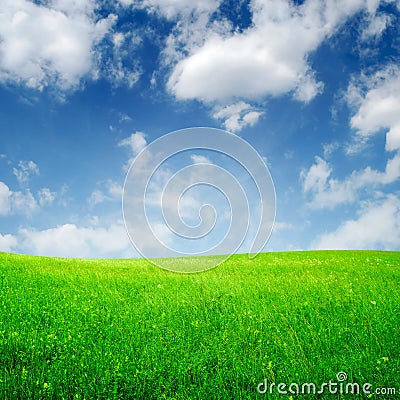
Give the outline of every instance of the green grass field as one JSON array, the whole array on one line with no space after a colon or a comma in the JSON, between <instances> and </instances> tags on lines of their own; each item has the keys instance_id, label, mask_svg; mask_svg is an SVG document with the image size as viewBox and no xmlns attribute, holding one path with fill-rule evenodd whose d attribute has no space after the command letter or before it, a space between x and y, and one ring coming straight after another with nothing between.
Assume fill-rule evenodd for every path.
<instances>
[{"instance_id":1,"label":"green grass field","mask_svg":"<svg viewBox=\"0 0 400 400\"><path fill-rule=\"evenodd\" d=\"M245 255L233 256L221 266L203 273L179 274L162 270L143 260L91 260L33 257L0 253L0 399L261 399L265 398L288 399L290 394L257 394L257 385L266 379L271 383L313 382L318 385L335 379L340 370L348 374L347 382L370 383L373 388L396 388L397 395L346 395L315 394L291 396L298 399L359 398L393 399L399 397L400 389L400 253L367 251L264 253L251 260ZM198 258L191 262L203 262Z\"/></svg>"}]
</instances>

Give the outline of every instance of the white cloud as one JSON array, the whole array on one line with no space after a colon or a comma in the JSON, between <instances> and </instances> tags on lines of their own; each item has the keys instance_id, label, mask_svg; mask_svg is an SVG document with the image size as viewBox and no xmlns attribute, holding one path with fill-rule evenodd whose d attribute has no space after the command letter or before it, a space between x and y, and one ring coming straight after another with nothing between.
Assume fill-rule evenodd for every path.
<instances>
[{"instance_id":1,"label":"white cloud","mask_svg":"<svg viewBox=\"0 0 400 400\"><path fill-rule=\"evenodd\" d=\"M390 65L370 76L362 76L350 83L347 93L347 102L355 111L349 123L355 131L356 138L354 143L349 146L354 151L359 151L368 140L372 136L386 131L386 143L385 148L387 152L395 152L394 156L388 157L384 171L375 170L369 166L359 171L354 171L342 180L332 178L332 167L323 159L316 157L315 162L308 170L302 171L301 176L304 192L310 194L312 198L310 205L315 208L331 208L341 204L355 202L360 196L360 190L369 190L393 183L400 178L400 68L394 65ZM331 147L324 147L324 152L329 155Z\"/></svg>"},{"instance_id":2,"label":"white cloud","mask_svg":"<svg viewBox=\"0 0 400 400\"><path fill-rule=\"evenodd\" d=\"M93 206L102 203L112 201L122 201L122 194L123 190L122 186L118 183L111 180L109 180L101 184L102 188L97 190L93 191L88 201Z\"/></svg>"},{"instance_id":3,"label":"white cloud","mask_svg":"<svg viewBox=\"0 0 400 400\"><path fill-rule=\"evenodd\" d=\"M37 165L32 161L19 161L18 166L18 168L13 168L13 173L16 177L18 181L21 185L27 183L33 175L39 175L39 169Z\"/></svg>"},{"instance_id":4,"label":"white cloud","mask_svg":"<svg viewBox=\"0 0 400 400\"><path fill-rule=\"evenodd\" d=\"M38 209L38 204L36 200L28 188L24 193L19 191L15 192L12 192L10 199L11 209L12 213L18 213L28 215L32 214L32 212Z\"/></svg>"},{"instance_id":5,"label":"white cloud","mask_svg":"<svg viewBox=\"0 0 400 400\"><path fill-rule=\"evenodd\" d=\"M199 164L203 163L207 164L211 164L212 162L210 159L202 155L192 154L190 157L193 164Z\"/></svg>"},{"instance_id":6,"label":"white cloud","mask_svg":"<svg viewBox=\"0 0 400 400\"><path fill-rule=\"evenodd\" d=\"M382 131L386 131L386 142L385 149L389 152L396 152L395 156L387 161L386 172L386 176L381 176L384 182L389 183L398 178L399 173L400 147L400 67L393 64L389 64L384 68L369 76L363 75L358 79L353 80L348 89L347 98L348 104L356 110L351 118L350 123L352 128L355 129L358 140L361 144L366 143L371 136L381 133Z\"/></svg>"},{"instance_id":7,"label":"white cloud","mask_svg":"<svg viewBox=\"0 0 400 400\"><path fill-rule=\"evenodd\" d=\"M11 207L10 202L10 198L12 193L7 185L0 181L0 216L3 215L8 215L10 211Z\"/></svg>"},{"instance_id":8,"label":"white cloud","mask_svg":"<svg viewBox=\"0 0 400 400\"><path fill-rule=\"evenodd\" d=\"M312 196L309 205L314 208L332 208L342 204L353 203L359 198L360 191L364 189L374 189L377 187L389 184L394 182L400 178L400 154L396 154L393 158L389 159L386 166L385 171L378 171L368 167L359 171L354 171L343 180L339 180L331 177L333 169L326 161L319 157L315 157L315 163L307 170L302 170L301 177L304 192Z\"/></svg>"},{"instance_id":9,"label":"white cloud","mask_svg":"<svg viewBox=\"0 0 400 400\"><path fill-rule=\"evenodd\" d=\"M132 256L134 252L122 223L112 225L107 228L99 227L79 227L74 224L66 224L53 228L39 231L34 229L21 229L18 234L18 248L25 253L37 255L72 257L125 257Z\"/></svg>"},{"instance_id":10,"label":"white cloud","mask_svg":"<svg viewBox=\"0 0 400 400\"><path fill-rule=\"evenodd\" d=\"M57 194L49 189L45 188L40 189L37 194L37 198L35 198L29 189L22 191L12 191L5 183L0 181L0 216L6 216L16 214L30 215L40 207L53 204Z\"/></svg>"},{"instance_id":11,"label":"white cloud","mask_svg":"<svg viewBox=\"0 0 400 400\"><path fill-rule=\"evenodd\" d=\"M119 0L122 5L126 6L133 5L140 8L145 8L152 12L158 13L169 19L175 18L180 15L189 15L194 12L197 13L201 13L205 12L209 13L217 9L220 2L219 0L204 0L200 1L186 0L144 0L140 1L136 0Z\"/></svg>"},{"instance_id":12,"label":"white cloud","mask_svg":"<svg viewBox=\"0 0 400 400\"><path fill-rule=\"evenodd\" d=\"M313 190L321 192L326 187L327 181L332 171L327 162L319 157L315 157L315 164L312 165L308 171L302 171L303 186L303 190L306 192Z\"/></svg>"},{"instance_id":13,"label":"white cloud","mask_svg":"<svg viewBox=\"0 0 400 400\"><path fill-rule=\"evenodd\" d=\"M256 124L263 113L254 109L250 104L241 101L225 107L217 107L213 115L214 119L224 120L223 124L228 131L235 133L240 131L247 126L252 126Z\"/></svg>"},{"instance_id":14,"label":"white cloud","mask_svg":"<svg viewBox=\"0 0 400 400\"><path fill-rule=\"evenodd\" d=\"M275 221L273 229L273 232L276 233L289 230L294 230L295 228L295 226L293 224L285 222Z\"/></svg>"},{"instance_id":15,"label":"white cloud","mask_svg":"<svg viewBox=\"0 0 400 400\"><path fill-rule=\"evenodd\" d=\"M361 36L362 40L369 40L372 38L376 38L376 39L380 38L383 33L392 22L392 17L387 14L379 14L377 15L371 14L367 20L367 24L363 30Z\"/></svg>"},{"instance_id":16,"label":"white cloud","mask_svg":"<svg viewBox=\"0 0 400 400\"><path fill-rule=\"evenodd\" d=\"M133 133L128 137L119 142L118 145L122 147L126 147L130 150L131 156L127 163L125 165L125 170L128 170L134 159L146 146L147 144L146 135L142 132L138 131L134 133Z\"/></svg>"},{"instance_id":17,"label":"white cloud","mask_svg":"<svg viewBox=\"0 0 400 400\"><path fill-rule=\"evenodd\" d=\"M102 75L106 77L114 87L121 86L123 85L132 88L138 81L142 72L139 62L132 56L137 50L142 41L142 39L132 31L124 32L119 32L117 31L109 35L109 41L100 48L98 52L99 62L98 62L100 70L98 71L98 75Z\"/></svg>"},{"instance_id":18,"label":"white cloud","mask_svg":"<svg viewBox=\"0 0 400 400\"><path fill-rule=\"evenodd\" d=\"M52 192L49 188L43 188L38 191L38 195L39 201L40 206L49 205L51 205L54 201L56 197L56 192Z\"/></svg>"},{"instance_id":19,"label":"white cloud","mask_svg":"<svg viewBox=\"0 0 400 400\"><path fill-rule=\"evenodd\" d=\"M28 188L25 192L17 191L17 192L10 190L8 186L4 183L0 181L0 215L6 216L13 214L22 214L29 215L38 208L37 202Z\"/></svg>"},{"instance_id":20,"label":"white cloud","mask_svg":"<svg viewBox=\"0 0 400 400\"><path fill-rule=\"evenodd\" d=\"M136 155L147 145L146 136L143 132L137 132L133 133L128 137L119 142L119 146L125 146L129 147L131 151L134 156Z\"/></svg>"},{"instance_id":21,"label":"white cloud","mask_svg":"<svg viewBox=\"0 0 400 400\"><path fill-rule=\"evenodd\" d=\"M343 222L335 231L323 234L312 244L312 248L321 249L375 249L398 250L400 246L400 199L393 195L389 195L384 201L369 203L362 209L357 219L354 219Z\"/></svg>"},{"instance_id":22,"label":"white cloud","mask_svg":"<svg viewBox=\"0 0 400 400\"><path fill-rule=\"evenodd\" d=\"M294 92L294 98L305 103L310 102L313 98L322 93L324 85L322 82L316 82L314 76L310 71L304 76L299 78L299 82Z\"/></svg>"},{"instance_id":23,"label":"white cloud","mask_svg":"<svg viewBox=\"0 0 400 400\"><path fill-rule=\"evenodd\" d=\"M270 229L271 219L260 222L261 215L271 215L272 208L261 211L261 207L272 204L270 200L260 203L260 194L254 182L263 185L266 179L264 175L250 179L249 172L259 161L251 157L247 166L241 169L226 147L221 162L220 154L214 159L214 151L207 152L206 156L195 152L189 155L192 164L187 165L181 157L177 167L169 157L176 149L174 144L154 141L135 161L135 167L128 176L124 194L124 210L126 223L134 238L136 244L145 254L153 256L165 256L175 254L196 254L207 251L224 252L236 251L236 246L247 252L252 246L258 232ZM203 147L200 140L205 144L212 138L199 131L197 136L193 136L193 140L188 139L194 149ZM161 240L166 244L170 244L170 250L162 246L154 234L160 233ZM158 165L166 156L169 161ZM233 145L236 149L239 144L235 141ZM187 238L198 238L191 241ZM264 169L259 168L257 174Z\"/></svg>"},{"instance_id":24,"label":"white cloud","mask_svg":"<svg viewBox=\"0 0 400 400\"><path fill-rule=\"evenodd\" d=\"M400 150L399 130L400 132L400 68L395 65L390 65L371 76L364 76L352 82L348 89L347 98L349 104L357 110L351 119L351 127L355 129L358 136L366 140L371 136L387 129L386 146L387 151Z\"/></svg>"},{"instance_id":25,"label":"white cloud","mask_svg":"<svg viewBox=\"0 0 400 400\"><path fill-rule=\"evenodd\" d=\"M305 102L309 101L321 91L322 85L315 80L314 74L308 62L309 55L347 19L367 6L367 2L362 0L341 1L331 0L324 1L308 0L299 6L284 0L252 0L251 5L253 19L251 27L241 33L208 35L204 44L196 47L190 46L189 55L176 65L168 81L168 89L179 99L197 99L205 102L222 101L238 98L253 100L268 96L278 96L292 91L295 98ZM370 6L372 12L376 10L376 6Z\"/></svg>"},{"instance_id":26,"label":"white cloud","mask_svg":"<svg viewBox=\"0 0 400 400\"><path fill-rule=\"evenodd\" d=\"M331 142L333 143L324 144L323 147L323 153L325 158L329 158L335 151L339 149L340 146L338 142Z\"/></svg>"},{"instance_id":27,"label":"white cloud","mask_svg":"<svg viewBox=\"0 0 400 400\"><path fill-rule=\"evenodd\" d=\"M94 59L94 47L108 32L115 21L115 17L111 15L107 18L99 19L94 12L97 3L91 0L72 1L60 0L50 0L44 5L39 5L27 0L3 0L0 4L0 81L5 82L11 81L25 84L26 86L40 90L49 85L54 85L62 89L68 89L77 86L81 78L92 71Z\"/></svg>"},{"instance_id":28,"label":"white cloud","mask_svg":"<svg viewBox=\"0 0 400 400\"><path fill-rule=\"evenodd\" d=\"M99 190L96 190L92 192L90 197L88 201L90 205L96 205L104 202L108 200L108 198L103 191Z\"/></svg>"},{"instance_id":29,"label":"white cloud","mask_svg":"<svg viewBox=\"0 0 400 400\"><path fill-rule=\"evenodd\" d=\"M17 238L14 236L10 234L8 234L4 235L0 234L0 251L5 252L10 252L14 251L17 245Z\"/></svg>"}]
</instances>

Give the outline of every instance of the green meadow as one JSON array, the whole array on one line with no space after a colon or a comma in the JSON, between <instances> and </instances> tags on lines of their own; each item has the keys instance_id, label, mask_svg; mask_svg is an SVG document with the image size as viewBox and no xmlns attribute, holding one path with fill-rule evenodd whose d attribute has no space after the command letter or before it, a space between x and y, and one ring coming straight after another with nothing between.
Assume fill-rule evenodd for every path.
<instances>
[{"instance_id":1,"label":"green meadow","mask_svg":"<svg viewBox=\"0 0 400 400\"><path fill-rule=\"evenodd\" d=\"M141 259L71 259L36 257L0 253L0 399L219 399L345 399L354 398L395 399L400 395L400 253L371 251L320 251L311 252L264 253L251 260L245 255L235 255L218 267L202 273L180 274L160 269ZM275 385L273 393L259 394L256 387L262 382L287 384L313 382L319 387L322 383L336 382L339 371L347 374L346 382L372 385L371 394L352 395L323 393L319 394L279 394ZM374 395L375 388L396 388L396 394ZM197 264L205 261L197 258L188 261ZM183 259L174 259L174 263L189 262Z\"/></svg>"}]
</instances>

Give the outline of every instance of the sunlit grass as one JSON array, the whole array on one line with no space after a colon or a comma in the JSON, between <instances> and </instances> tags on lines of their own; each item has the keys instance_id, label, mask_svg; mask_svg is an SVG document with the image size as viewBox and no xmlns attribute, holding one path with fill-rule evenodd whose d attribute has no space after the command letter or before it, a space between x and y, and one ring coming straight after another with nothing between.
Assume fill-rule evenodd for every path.
<instances>
[{"instance_id":1,"label":"sunlit grass","mask_svg":"<svg viewBox=\"0 0 400 400\"><path fill-rule=\"evenodd\" d=\"M0 399L246 399L263 398L255 389L266 378L271 382L327 382L334 379L339 371L346 371L351 382L369 382L375 387L399 387L400 253L386 252L294 252L261 254L251 261L244 255L233 256L221 266L207 272L194 274L179 274L162 270L143 260L92 260L62 259L0 254ZM275 393L271 398L289 398ZM327 395L314 398L332 398Z\"/></svg>"}]
</instances>

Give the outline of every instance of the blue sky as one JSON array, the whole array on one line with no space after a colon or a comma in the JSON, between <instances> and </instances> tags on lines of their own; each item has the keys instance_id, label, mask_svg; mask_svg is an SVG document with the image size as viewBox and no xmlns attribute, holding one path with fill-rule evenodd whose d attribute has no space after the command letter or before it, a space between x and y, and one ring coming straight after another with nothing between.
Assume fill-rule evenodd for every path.
<instances>
[{"instance_id":1,"label":"blue sky","mask_svg":"<svg viewBox=\"0 0 400 400\"><path fill-rule=\"evenodd\" d=\"M172 131L189 127L204 126L226 129L248 141L267 162L276 188L276 225L265 250L320 249L400 249L400 128L399 1L380 0L252 0L248 1L134 0L97 1L93 0L3 0L0 7L0 250L45 255L96 257L124 257L137 255L125 231L121 209L122 188L129 164L145 145ZM190 205L197 216L198 201Z\"/></svg>"}]
</instances>

